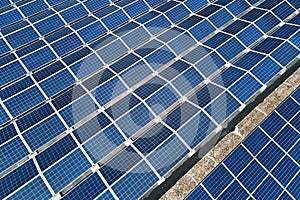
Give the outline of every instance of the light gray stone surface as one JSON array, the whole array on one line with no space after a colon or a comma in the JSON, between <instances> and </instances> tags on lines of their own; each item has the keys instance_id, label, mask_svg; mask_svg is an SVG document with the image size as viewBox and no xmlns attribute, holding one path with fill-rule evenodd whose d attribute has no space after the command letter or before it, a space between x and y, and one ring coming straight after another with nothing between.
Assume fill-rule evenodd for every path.
<instances>
[{"instance_id":1,"label":"light gray stone surface","mask_svg":"<svg viewBox=\"0 0 300 200\"><path fill-rule=\"evenodd\" d=\"M161 197L161 200L176 200L183 199L215 168L218 164L224 160L229 153L241 143L243 139L249 135L274 109L296 89L300 84L300 68L295 72L283 83L278 87L260 104L245 117L236 127L237 127L235 131L228 134L212 149L200 160L168 191Z\"/></svg>"}]
</instances>

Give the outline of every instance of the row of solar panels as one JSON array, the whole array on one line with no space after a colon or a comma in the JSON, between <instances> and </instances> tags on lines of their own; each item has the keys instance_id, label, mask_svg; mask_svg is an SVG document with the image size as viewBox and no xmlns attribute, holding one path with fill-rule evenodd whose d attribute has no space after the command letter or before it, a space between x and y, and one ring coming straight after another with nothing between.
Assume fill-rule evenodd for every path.
<instances>
[{"instance_id":1,"label":"row of solar panels","mask_svg":"<svg viewBox=\"0 0 300 200\"><path fill-rule=\"evenodd\" d=\"M170 24L166 18L158 12L153 11L142 17L138 17L137 23L132 22L122 29L108 35L104 38L93 42L90 46L83 48L60 60L59 56L69 53L78 47L82 45L83 36L71 27L66 27L50 35L43 40L39 40L23 48L27 49L20 49L20 53L16 52L20 59L12 53L2 58L2 64L4 65L1 69L3 72L3 82L8 83L27 73L34 71L33 78L29 77L25 77L10 86L6 91L2 92L1 98L4 100L10 97L10 101L4 104L7 106L13 117L17 117L38 104L44 101L42 92L38 92L36 101L28 101L29 105L25 104L17 109L12 106L19 100L25 98L31 90L38 90L33 86L35 82L43 82L39 84L49 98L75 83L77 79L81 79L108 63L127 52L130 47L136 46L151 37L152 32L156 33L163 30L156 30L158 27L162 29L167 28ZM97 54L90 55L90 57L85 59L92 60L89 62L96 62L95 68L88 68L89 66L81 66L80 74L78 70L80 63L72 64L77 60L84 57L98 49L100 44L103 46L110 42L112 44L99 50ZM95 28L102 24L99 22L95 24L90 22L93 26L88 26L87 35L93 39L103 35L103 31ZM58 71L62 73L57 75L66 77L66 81L52 86L51 84L55 78L43 80ZM148 29L148 33L141 25L133 31L122 38L125 42L126 46L118 37L134 28L138 24L144 24ZM107 14L117 22L122 24L124 21L119 20L120 16L114 16L117 12ZM136 34L141 35L139 41L131 41ZM61 72L62 68L69 66L70 70ZM167 8L163 7L163 10L168 9L174 4L169 2ZM45 66L45 64L54 61L51 66ZM20 92L27 88L28 92L23 94ZM35 34L26 33L25 35L29 37ZM90 29L93 30L93 34L100 34L92 36ZM56 45L47 45L53 41ZM183 6L178 4L174 9ZM119 49L112 53L112 49ZM35 72L42 67L42 71ZM106 10L100 10L105 14ZM146 12L141 9L141 13ZM4 118L2 123L5 123ZM84 67L89 69L82 69ZM154 17L155 19L149 20ZM5 65L8 61L9 63Z\"/></svg>"},{"instance_id":2,"label":"row of solar panels","mask_svg":"<svg viewBox=\"0 0 300 200\"><path fill-rule=\"evenodd\" d=\"M300 88L299 88L288 98L259 126L203 181L186 199L242 199L254 198L257 199L299 199L300 197L300 141Z\"/></svg>"},{"instance_id":3,"label":"row of solar panels","mask_svg":"<svg viewBox=\"0 0 300 200\"><path fill-rule=\"evenodd\" d=\"M40 176L46 178L55 193L61 190L90 168L92 164L97 163L130 138L135 139L139 130L155 120L155 116L168 109L193 89L198 87L205 78L211 75L214 83L200 89L196 94L189 98L191 102L182 104L165 118L163 124L160 123L149 130L149 134L160 135L161 139L142 137L134 142L133 146L128 147L120 153L104 167L99 170L109 186L114 185L115 181L125 174L124 182L137 174L126 173L136 163L148 172L147 168L157 169L150 173L140 174L143 181L148 174L150 181L141 188L140 193L133 193L134 197L138 197L177 164L188 152L199 144L207 135L245 102L266 83L270 80L285 66L293 60L298 54L298 50L295 33L284 31L298 28L297 16L287 25L282 26L273 37L269 37L253 49L257 52L248 52L230 67L215 77L217 71L227 62L243 51L245 47L262 38L263 34L274 28L278 28L282 19L295 12L294 6L284 1L278 5L269 1L260 5L261 8L273 9L276 14L263 9L253 9L240 20L235 21L222 32L213 33L216 29L232 19L233 12L240 13L250 7L244 2L244 10L236 10L241 1L225 2L219 0L220 4L229 5L225 8L219 7L218 3L197 12L197 16L191 16L177 26L163 33L156 39L132 52L103 71L85 80L80 84L58 96L46 104L31 112L1 130L4 134L2 147L4 154L11 153L15 156L8 157L4 156L6 160L2 171L22 159L32 151L49 146L53 138L67 136L34 157L41 171L46 171ZM74 84L74 80L64 82L71 68L65 69L65 64L51 66L45 71L48 76L58 71L63 73L50 81L49 86L57 91L52 92L48 86L50 94L56 94ZM102 110L99 106L104 106L121 93L138 84L130 77L141 78L145 83L137 88L134 92L111 106L99 115L95 111L95 106ZM131 159L121 155L129 153L137 160L131 166L128 161L123 164L124 170L116 174L110 166L114 166L123 157ZM89 72L91 64L87 64L83 72L85 76L104 65L100 61L99 54L93 53L94 58L88 59L88 63L101 63ZM72 133L62 134L68 128L76 124L89 115L93 119L86 123ZM76 52L69 56L71 64L91 52L86 50ZM183 5L172 1L155 9L164 12L169 9L176 8ZM210 29L212 34L210 39L205 39L203 45L198 46L196 41L204 39L209 33L200 32L202 26ZM119 38L106 46L116 51L123 43ZM211 108L224 104L224 99L228 105L227 110L220 114ZM193 50L171 65L164 65L183 52ZM123 181L119 181L114 190L123 190L138 187L133 184L129 187L121 186ZM290 57L280 57L287 47L296 52ZM117 36L121 37L134 27L131 22L124 31L116 32ZM19 182L15 187L8 186L4 197L23 184ZM127 50L113 57L107 52L103 58L111 60L115 59ZM271 18L274 22L272 27L266 27L266 20ZM280 16L282 9L286 10L286 7L291 8L290 13ZM253 38L247 37L248 33L256 30L258 34ZM77 69L85 66L86 59L77 63ZM151 76L154 70L158 70L159 74L155 73L150 81L144 81L146 77ZM159 148L155 149L159 156L153 150L162 143L160 147L164 149L164 155L160 155ZM163 17L170 23L164 15L155 14L161 18L154 23L162 22ZM5 88L8 92L16 90L20 92L19 85L10 91L10 86ZM248 90L241 90L245 84L252 83ZM15 136L18 132L12 131L15 126L19 129L21 136ZM16 170L6 176L7 180L18 175L12 175ZM183 113L186 118L180 120L177 113ZM148 20L152 13L140 16ZM193 129L198 132L192 138L190 133ZM132 120L139 126L127 125ZM172 157L175 147L179 148L176 155ZM154 108L154 104L160 104L164 108ZM231 17L227 21L223 19L228 13ZM166 153L165 149L169 141L172 141ZM198 124L199 120L206 122L204 126ZM144 156L148 156L146 161L150 167L146 167ZM290 39L294 44L285 41L281 39ZM273 50L272 57L265 56ZM33 177L35 173L27 178L24 183ZM28 92L28 96L36 95L36 93ZM61 182L61 176L69 177ZM168 163L161 169L158 165ZM102 132L98 133L103 127L108 127ZM140 70L127 70L135 67ZM31 75L38 78L37 72ZM41 88L34 85L35 91ZM278 47L276 51L269 46ZM59 147L66 150L56 151ZM110 41L118 37L109 37ZM142 145L146 143L151 143L146 147ZM63 58L60 62L68 62ZM200 108L204 108L204 112L200 112ZM81 163L75 167L73 163ZM61 85L56 89L55 84ZM249 58L254 61L248 63ZM226 87L229 91L223 92ZM184 32L181 28L189 30ZM125 105L129 107L122 110ZM12 95L7 95L7 100ZM245 73L251 69L251 73ZM29 168L24 165L24 169Z\"/></svg>"},{"instance_id":4,"label":"row of solar panels","mask_svg":"<svg viewBox=\"0 0 300 200\"><path fill-rule=\"evenodd\" d=\"M72 19L72 20L65 19L62 13L57 11L53 11L55 7L52 9L46 10L37 15L28 18L28 20L22 21L1 30L3 36L1 49L3 49L2 54L9 52L8 46L11 46L11 50L17 48L16 54L12 53L6 56L1 59L1 64L4 65L9 62L11 63L19 57L24 63L26 70L22 70L16 67L21 65L20 62L17 64L12 65L15 70L9 71L11 76L5 78L1 84L2 86L11 82L26 74L29 71L34 71L43 67L48 63L55 60L55 56L59 57L67 54L86 43L98 38L113 29L130 20L130 18L144 13L150 9L145 3L144 1L122 1L114 5L108 6L110 2L108 1L101 1L101 5L98 6L96 10L89 11L87 8L83 16L79 13L73 14L69 9L74 8L67 4L71 2L81 9L85 6L83 4L91 1L68 1L60 5L65 7ZM42 23L41 28L46 28L48 32L44 32L40 30L38 23ZM94 42L92 46L97 46L98 43ZM134 7L139 7L140 9L135 10ZM73 41L74 42L67 45L69 41ZM16 47L12 42L18 43ZM33 1L33 3L37 3L39 1ZM156 3L163 2L164 1L157 1ZM4 37L7 41L8 42L4 42ZM54 19L54 17L60 20L61 21ZM46 48L47 44L50 46ZM8 69L13 67L6 67ZM155 5L153 1L151 3Z\"/></svg>"}]
</instances>

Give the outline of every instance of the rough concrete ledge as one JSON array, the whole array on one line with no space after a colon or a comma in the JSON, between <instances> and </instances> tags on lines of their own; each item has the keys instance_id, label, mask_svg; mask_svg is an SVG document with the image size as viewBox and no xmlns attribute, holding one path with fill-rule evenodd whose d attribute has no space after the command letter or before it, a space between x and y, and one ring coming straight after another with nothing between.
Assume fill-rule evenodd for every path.
<instances>
[{"instance_id":1,"label":"rough concrete ledge","mask_svg":"<svg viewBox=\"0 0 300 200\"><path fill-rule=\"evenodd\" d=\"M236 126L236 130L232 132L227 135L212 149L200 160L182 177L178 180L176 184L161 197L161 200L168 200L170 199L175 200L184 199L198 184L202 182L205 177L221 162L247 137L273 110L295 90L300 84L300 67L290 76L278 87L269 95L253 110L240 122Z\"/></svg>"}]
</instances>

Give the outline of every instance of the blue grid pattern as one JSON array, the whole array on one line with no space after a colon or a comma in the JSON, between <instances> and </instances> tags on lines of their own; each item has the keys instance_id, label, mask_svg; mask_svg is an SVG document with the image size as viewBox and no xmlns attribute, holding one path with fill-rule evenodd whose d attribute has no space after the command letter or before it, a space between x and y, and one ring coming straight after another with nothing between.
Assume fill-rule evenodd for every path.
<instances>
[{"instance_id":1,"label":"blue grid pattern","mask_svg":"<svg viewBox=\"0 0 300 200\"><path fill-rule=\"evenodd\" d=\"M186 199L250 199L300 199L300 194L299 190L300 164L299 154L300 140L299 118L300 116L300 87L292 94L267 118L212 172Z\"/></svg>"},{"instance_id":2,"label":"blue grid pattern","mask_svg":"<svg viewBox=\"0 0 300 200\"><path fill-rule=\"evenodd\" d=\"M5 173L11 165L18 166L15 171L22 170L23 159L30 159L25 163L34 162L39 174L37 180L42 179L45 185L45 196L54 195L79 178L93 166L98 163L116 163L113 158L107 162L107 158L113 156L118 157L125 151L124 145L139 158L135 166L128 167L122 173L102 168L91 176L109 186L86 194L85 198L139 198L167 174L212 132L240 108L254 95L292 62L299 53L300 43L298 39L299 15L287 20L300 6L295 0L284 0L274 3L270 0L262 3L258 0L219 0L208 5L210 1L202 0L167 1L159 0L114 1L78 0L67 1L61 0L51 0L25 1L11 0L0 2L0 89L0 142L0 150L5 162L0 171ZM29 179L24 182L20 181L16 186L7 185L1 198L11 198L28 190L28 194L34 194L36 190L29 187L34 181ZM73 199L79 196L83 188L93 187L88 178L62 197ZM3 184L6 179L15 178L12 171L0 180ZM138 181L133 185L125 187L134 176ZM149 146L140 145L139 141L147 141ZM20 186L22 190L14 191ZM130 189L135 192L125 192ZM126 144L133 140L131 145Z\"/></svg>"}]
</instances>

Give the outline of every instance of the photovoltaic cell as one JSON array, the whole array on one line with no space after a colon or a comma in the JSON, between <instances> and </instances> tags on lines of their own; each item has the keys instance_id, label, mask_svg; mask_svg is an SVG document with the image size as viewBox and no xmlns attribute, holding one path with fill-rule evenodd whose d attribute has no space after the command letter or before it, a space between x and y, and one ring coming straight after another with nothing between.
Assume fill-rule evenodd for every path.
<instances>
[{"instance_id":1,"label":"photovoltaic cell","mask_svg":"<svg viewBox=\"0 0 300 200\"><path fill-rule=\"evenodd\" d=\"M269 84L280 71L287 68L297 57L299 49L298 33L299 17L295 11L300 5L293 0L259 2L258 0L220 0L210 3L205 0L175 0L99 1L29 0L25 2L13 1L0 3L1 10L0 66L0 125L1 153L5 162L1 168L6 174L0 180L5 186L0 198L34 198L51 197L61 191L62 198L108 199L113 198L125 199L140 198L168 173L208 136L262 88ZM23 178L13 174L25 163L33 163L38 172L35 177ZM131 165L124 159L125 170L118 171L115 167L124 152L135 156L139 159ZM228 191L223 194L229 197L232 190L238 190L243 197L244 193L238 182L234 182ZM103 167L98 170L90 168L100 163ZM299 120L296 116L291 123L296 127ZM5 184L9 178L14 178L13 185ZM284 145L284 141L278 136L275 141ZM287 19L292 13L296 14L291 20ZM69 184L73 184L69 191L65 193ZM255 9L247 10L251 5ZM13 171L6 171L12 166Z\"/></svg>"},{"instance_id":2,"label":"photovoltaic cell","mask_svg":"<svg viewBox=\"0 0 300 200\"><path fill-rule=\"evenodd\" d=\"M263 198L295 199L299 198L300 192L295 188L299 188L299 159L295 152L299 150L299 129L290 123L299 116L300 102L293 97L299 93L300 89L298 88L280 105L262 123L214 170L186 199L192 199L206 197L205 199L213 199L234 198L238 197L244 199L250 198L265 199Z\"/></svg>"}]
</instances>

